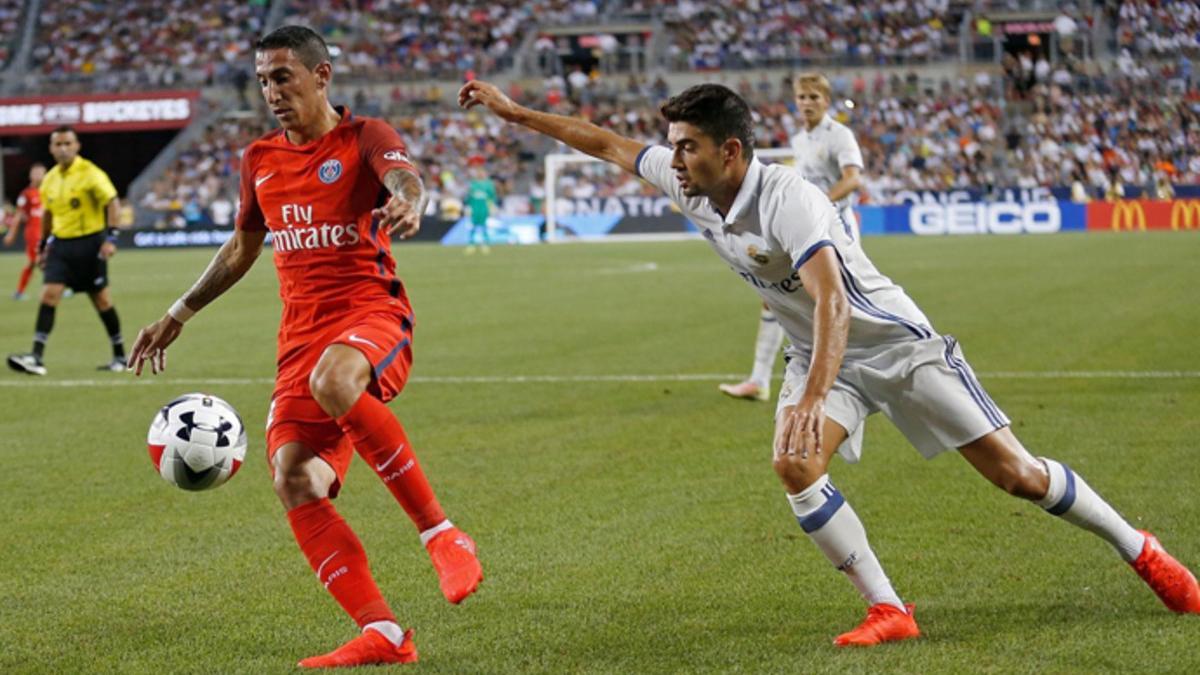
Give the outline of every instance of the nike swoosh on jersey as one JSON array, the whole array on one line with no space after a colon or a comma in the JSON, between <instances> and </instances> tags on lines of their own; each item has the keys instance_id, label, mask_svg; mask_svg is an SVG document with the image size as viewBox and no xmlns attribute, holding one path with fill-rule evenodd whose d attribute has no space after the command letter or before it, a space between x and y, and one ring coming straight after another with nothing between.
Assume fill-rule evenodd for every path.
<instances>
[{"instance_id":1,"label":"nike swoosh on jersey","mask_svg":"<svg viewBox=\"0 0 1200 675\"><path fill-rule=\"evenodd\" d=\"M381 463L377 463L376 466L377 471L382 471L388 467L403 451L405 448L405 444L401 444L397 449L394 454L385 461Z\"/></svg>"},{"instance_id":2,"label":"nike swoosh on jersey","mask_svg":"<svg viewBox=\"0 0 1200 675\"><path fill-rule=\"evenodd\" d=\"M256 188L260 186L276 174L273 172L262 176L255 178L255 186Z\"/></svg>"},{"instance_id":3,"label":"nike swoosh on jersey","mask_svg":"<svg viewBox=\"0 0 1200 675\"><path fill-rule=\"evenodd\" d=\"M369 340L360 337L354 334L348 336L348 341L353 342L363 343L368 345L376 349L380 349L380 347Z\"/></svg>"}]
</instances>

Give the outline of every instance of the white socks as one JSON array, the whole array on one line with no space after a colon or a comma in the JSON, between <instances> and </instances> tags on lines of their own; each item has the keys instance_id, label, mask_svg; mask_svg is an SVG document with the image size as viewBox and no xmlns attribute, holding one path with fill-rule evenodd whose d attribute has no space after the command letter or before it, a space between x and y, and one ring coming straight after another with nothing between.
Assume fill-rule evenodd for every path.
<instances>
[{"instance_id":1,"label":"white socks","mask_svg":"<svg viewBox=\"0 0 1200 675\"><path fill-rule=\"evenodd\" d=\"M420 532L420 541L423 547L428 545L428 544L434 537L442 532L452 528L453 524L450 520L446 519L440 523L424 531Z\"/></svg>"},{"instance_id":2,"label":"white socks","mask_svg":"<svg viewBox=\"0 0 1200 675\"><path fill-rule=\"evenodd\" d=\"M835 567L846 575L869 604L887 603L905 611L904 604L896 593L867 541L864 527L854 511L826 475L798 494L786 496L800 525Z\"/></svg>"},{"instance_id":3,"label":"white socks","mask_svg":"<svg viewBox=\"0 0 1200 675\"><path fill-rule=\"evenodd\" d=\"M1112 545L1126 562L1133 562L1141 553L1146 538L1128 523L1079 476L1075 474L1065 465L1047 458L1039 458L1049 472L1049 488L1045 497L1036 502L1049 513L1055 515L1072 524L1097 534Z\"/></svg>"},{"instance_id":4,"label":"white socks","mask_svg":"<svg viewBox=\"0 0 1200 675\"><path fill-rule=\"evenodd\" d=\"M375 630L389 639L392 643L398 647L402 644L404 636L404 631L397 623L390 621L376 621L363 626L363 632L369 629Z\"/></svg>"},{"instance_id":5,"label":"white socks","mask_svg":"<svg viewBox=\"0 0 1200 675\"><path fill-rule=\"evenodd\" d=\"M777 356L780 351L784 337L784 332L773 313L765 307L762 311L756 341L754 365L750 380L762 389L769 390L775 362Z\"/></svg>"}]
</instances>

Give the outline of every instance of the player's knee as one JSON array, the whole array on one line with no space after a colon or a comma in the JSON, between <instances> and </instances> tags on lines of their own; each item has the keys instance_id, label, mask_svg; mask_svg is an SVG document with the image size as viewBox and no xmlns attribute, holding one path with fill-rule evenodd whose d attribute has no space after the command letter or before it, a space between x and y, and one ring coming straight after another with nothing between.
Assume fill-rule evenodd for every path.
<instances>
[{"instance_id":1,"label":"player's knee","mask_svg":"<svg viewBox=\"0 0 1200 675\"><path fill-rule=\"evenodd\" d=\"M353 378L328 365L322 360L310 374L309 382L310 390L314 398L326 413L338 418L350 409L361 391L356 385Z\"/></svg>"},{"instance_id":2,"label":"player's knee","mask_svg":"<svg viewBox=\"0 0 1200 675\"><path fill-rule=\"evenodd\" d=\"M816 482L825 471L824 467L812 456L804 458L797 454L778 454L773 460L773 468L777 475L791 493L799 492Z\"/></svg>"},{"instance_id":3,"label":"player's knee","mask_svg":"<svg viewBox=\"0 0 1200 675\"><path fill-rule=\"evenodd\" d=\"M62 290L44 286L40 299L41 304L52 306L57 306L61 299L62 294Z\"/></svg>"},{"instance_id":4,"label":"player's knee","mask_svg":"<svg viewBox=\"0 0 1200 675\"><path fill-rule=\"evenodd\" d=\"M277 466L274 473L274 489L277 495L286 508L290 509L305 503L327 496L328 490L327 486L322 486L304 465L297 466Z\"/></svg>"}]
</instances>

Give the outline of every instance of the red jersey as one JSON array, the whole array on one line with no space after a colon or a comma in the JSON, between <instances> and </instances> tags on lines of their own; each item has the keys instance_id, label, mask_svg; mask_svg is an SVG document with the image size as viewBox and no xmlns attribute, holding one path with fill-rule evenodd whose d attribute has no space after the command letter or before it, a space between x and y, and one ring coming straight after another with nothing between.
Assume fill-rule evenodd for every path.
<instances>
[{"instance_id":1,"label":"red jersey","mask_svg":"<svg viewBox=\"0 0 1200 675\"><path fill-rule=\"evenodd\" d=\"M304 385L317 356L346 323L371 312L392 312L411 319L411 309L402 284L396 276L389 240L372 221L371 211L386 201L388 195L381 178L395 168L418 175L397 132L382 120L355 116L340 106L341 122L325 136L302 146L290 143L282 129L269 133L246 148L241 163L240 205L235 227L249 231L269 230L283 307L278 339L278 384Z\"/></svg>"},{"instance_id":2,"label":"red jersey","mask_svg":"<svg viewBox=\"0 0 1200 675\"><path fill-rule=\"evenodd\" d=\"M39 189L29 185L19 195L16 204L17 208L25 214L25 242L40 242L43 210Z\"/></svg>"}]
</instances>

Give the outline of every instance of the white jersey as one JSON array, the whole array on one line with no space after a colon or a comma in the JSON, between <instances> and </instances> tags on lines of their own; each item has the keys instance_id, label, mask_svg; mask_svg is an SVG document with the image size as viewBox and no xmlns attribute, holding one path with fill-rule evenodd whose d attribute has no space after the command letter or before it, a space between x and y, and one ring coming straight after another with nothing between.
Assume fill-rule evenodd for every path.
<instances>
[{"instance_id":1,"label":"white jersey","mask_svg":"<svg viewBox=\"0 0 1200 675\"><path fill-rule=\"evenodd\" d=\"M669 196L727 264L756 290L790 338L789 355L807 357L812 353L814 301L804 290L797 270L823 246L835 249L852 311L846 358L863 357L888 344L936 336L927 318L899 286L878 272L844 224L827 195L790 167L777 164L765 165L753 158L729 214L721 215L706 197L685 198L671 166L672 151L662 146L646 146L634 163L637 174Z\"/></svg>"},{"instance_id":2,"label":"white jersey","mask_svg":"<svg viewBox=\"0 0 1200 675\"><path fill-rule=\"evenodd\" d=\"M846 126L826 115L811 132L802 123L801 130L791 138L791 146L795 156L795 165L803 177L814 184L827 194L836 183L841 180L843 167L851 166L864 167L863 155L852 131ZM853 192L836 203L838 209L852 209L858 197Z\"/></svg>"}]
</instances>

